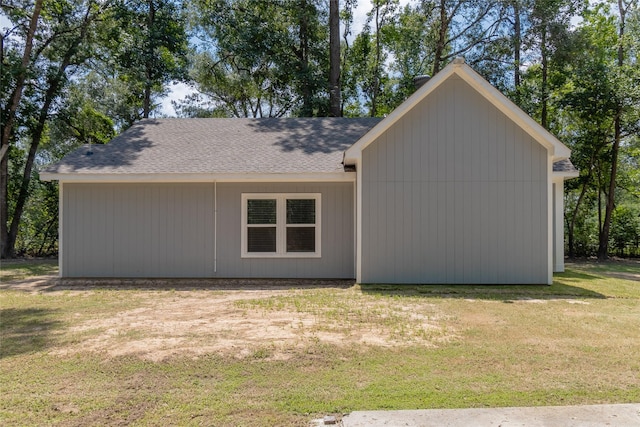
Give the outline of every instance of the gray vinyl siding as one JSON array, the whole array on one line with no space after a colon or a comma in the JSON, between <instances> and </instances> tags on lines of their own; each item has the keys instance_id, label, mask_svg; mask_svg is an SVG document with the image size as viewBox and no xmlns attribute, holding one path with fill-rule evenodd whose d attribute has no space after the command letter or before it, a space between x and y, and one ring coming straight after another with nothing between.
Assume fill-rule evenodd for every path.
<instances>
[{"instance_id":1,"label":"gray vinyl siding","mask_svg":"<svg viewBox=\"0 0 640 427\"><path fill-rule=\"evenodd\" d=\"M67 184L63 185L62 265L64 277L161 277L350 278L354 278L354 247L353 183L250 184L204 183L164 184ZM321 193L322 215L322 257L313 259L241 259L240 239L241 231L241 196L242 192L290 192ZM217 191L217 228L219 236L215 238L215 202L214 195Z\"/></svg>"},{"instance_id":2,"label":"gray vinyl siding","mask_svg":"<svg viewBox=\"0 0 640 427\"><path fill-rule=\"evenodd\" d=\"M548 278L547 150L458 77L452 77L410 111L363 151L362 170L362 282L411 283L476 283L481 284L546 283Z\"/></svg>"},{"instance_id":3,"label":"gray vinyl siding","mask_svg":"<svg viewBox=\"0 0 640 427\"><path fill-rule=\"evenodd\" d=\"M217 185L218 211L218 274L224 277L271 278L355 278L354 260L354 183L223 183ZM241 193L321 193L321 258L241 258Z\"/></svg>"},{"instance_id":4,"label":"gray vinyl siding","mask_svg":"<svg viewBox=\"0 0 640 427\"><path fill-rule=\"evenodd\" d=\"M213 273L214 199L213 184L63 184L63 274L67 277L210 277Z\"/></svg>"}]
</instances>

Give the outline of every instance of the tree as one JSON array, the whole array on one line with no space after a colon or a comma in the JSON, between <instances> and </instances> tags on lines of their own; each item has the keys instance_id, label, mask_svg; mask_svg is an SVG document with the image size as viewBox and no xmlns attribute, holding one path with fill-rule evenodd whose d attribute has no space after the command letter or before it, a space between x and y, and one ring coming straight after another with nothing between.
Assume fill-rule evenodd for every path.
<instances>
[{"instance_id":1,"label":"tree","mask_svg":"<svg viewBox=\"0 0 640 427\"><path fill-rule=\"evenodd\" d=\"M204 44L195 55L191 76L199 92L203 95L194 97L199 106L194 109L181 108L182 111L197 111L198 115L208 108L212 115L243 117L277 117L289 115L307 116L327 115L329 111L327 75L329 70L329 63L326 50L328 35L326 10L319 6L319 2L310 0L299 0L288 2L257 2L249 0L195 1L191 15L191 24Z\"/></svg>"},{"instance_id":2,"label":"tree","mask_svg":"<svg viewBox=\"0 0 640 427\"><path fill-rule=\"evenodd\" d=\"M147 118L155 107L152 103L154 97L165 93L165 85L173 80L180 80L186 77L188 61L188 44L185 19L177 3L171 0L117 0L109 20L110 24L103 33L103 42L108 48L104 60L114 68L115 76L126 83L138 109L140 118Z\"/></svg>"},{"instance_id":3,"label":"tree","mask_svg":"<svg viewBox=\"0 0 640 427\"><path fill-rule=\"evenodd\" d=\"M2 93L3 97L1 117L3 125L0 136L0 254L3 257L11 252L8 240L9 233L8 228L9 211L8 194L8 182L9 178L8 169L9 161L8 152L11 145L11 141L15 134L14 127L17 111L20 105L26 78L30 66L34 39L41 13L43 0L36 0L29 21L28 29L26 33L24 47L22 51L22 57L19 67L14 67L12 71L5 68L5 41L12 32L19 29L18 24L0 39L0 63L2 78ZM1 8L10 16L20 7L16 5L4 3ZM4 98L5 93L10 93L7 99ZM10 80L12 75L16 75L14 79ZM13 88L9 89L12 82Z\"/></svg>"},{"instance_id":4,"label":"tree","mask_svg":"<svg viewBox=\"0 0 640 427\"><path fill-rule=\"evenodd\" d=\"M626 37L620 30L621 22L608 5L598 5L585 12L583 21L576 33L582 40L578 53L567 70L568 79L563 90L563 109L574 124L569 127L573 150L572 159L581 171L579 180L568 183L568 191L575 193L568 219L569 256L576 255L576 227L584 222L583 217L592 215L597 228L595 252L601 260L609 256L610 230L616 205L620 199L619 182L620 152L624 153L623 163L628 163L627 150L620 151L621 147L626 149L639 130L640 96L636 82L640 76L637 62L620 63L620 47L632 58L636 58L637 44L632 43L636 37Z\"/></svg>"},{"instance_id":5,"label":"tree","mask_svg":"<svg viewBox=\"0 0 640 427\"><path fill-rule=\"evenodd\" d=\"M340 33L339 4L338 0L330 0L330 8L329 15L330 49L329 60L330 64L329 79L330 108L329 115L335 117L341 116L341 110L340 67L341 62L340 47Z\"/></svg>"},{"instance_id":6,"label":"tree","mask_svg":"<svg viewBox=\"0 0 640 427\"><path fill-rule=\"evenodd\" d=\"M421 12L428 16L435 35L434 45L432 53L433 61L432 74L436 74L440 69L454 58L490 42L496 35L502 18L495 13L500 10L498 2L482 0L437 0L429 1L425 0L420 3Z\"/></svg>"},{"instance_id":7,"label":"tree","mask_svg":"<svg viewBox=\"0 0 640 427\"><path fill-rule=\"evenodd\" d=\"M613 134L613 141L610 152L610 161L609 184L606 202L605 215L598 250L598 259L603 260L608 258L609 241L612 217L615 207L616 183L618 168L618 158L621 142L625 134L625 115L629 109L636 108L638 99L629 98L627 90L634 92L634 85L637 89L637 83L629 82L622 73L624 73L628 43L626 39L626 24L628 14L637 12L637 0L617 0L618 26L617 59L615 63L617 68L619 85L616 98L616 106L614 115Z\"/></svg>"},{"instance_id":8,"label":"tree","mask_svg":"<svg viewBox=\"0 0 640 427\"><path fill-rule=\"evenodd\" d=\"M16 111L23 113L22 136L28 146L24 168L16 194L12 195L15 201L8 230L2 234L2 257L12 257L22 215L29 193L35 159L54 103L60 96L68 80L69 73L72 68L83 63L90 51L85 44L95 29L95 25L109 3L85 2L80 1L58 4L54 3L43 5L43 12L40 16L34 37L40 42L33 47L27 73L33 78L26 89L26 97L21 98L21 104ZM9 194L1 202L8 213ZM18 24L21 18L20 14L13 14L9 16ZM13 139L17 138L19 134L13 131Z\"/></svg>"}]
</instances>

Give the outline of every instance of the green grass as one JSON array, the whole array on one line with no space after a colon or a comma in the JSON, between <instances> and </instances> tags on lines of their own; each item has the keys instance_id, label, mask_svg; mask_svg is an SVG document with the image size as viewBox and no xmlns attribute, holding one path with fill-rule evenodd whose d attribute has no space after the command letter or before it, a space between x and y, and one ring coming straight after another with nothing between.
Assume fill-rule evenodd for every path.
<instances>
[{"instance_id":1,"label":"green grass","mask_svg":"<svg viewBox=\"0 0 640 427\"><path fill-rule=\"evenodd\" d=\"M0 282L22 280L32 276L47 275L56 275L58 272L58 261L55 259L35 259L33 260L8 260L10 261L2 260L0 263Z\"/></svg>"},{"instance_id":2,"label":"green grass","mask_svg":"<svg viewBox=\"0 0 640 427\"><path fill-rule=\"evenodd\" d=\"M286 358L275 357L278 344L258 343L247 356L219 353L174 356L155 362L132 355L114 357L99 351L63 352L68 348L86 345L104 330L77 330L77 326L93 319L148 308L153 301L169 304L190 298L204 301L237 292L90 289L81 291L49 290L40 292L0 291L0 424L5 425L260 425L308 425L310 418L356 410L557 405L640 402L640 282L611 276L618 266L589 265L574 265L565 273L556 275L553 286L357 286L347 289L304 289L276 293L262 300L248 292L226 306L249 318L267 317L286 312L319 320L310 332L316 333L344 331L350 337L369 327L377 333L395 337L396 346L352 345L310 339L288 349ZM439 324L446 339L436 340L434 345L425 345L415 337L421 328L414 315L418 314ZM131 335L115 336L115 340L137 339L146 332L136 329ZM625 273L640 274L638 264L625 264Z\"/></svg>"}]
</instances>

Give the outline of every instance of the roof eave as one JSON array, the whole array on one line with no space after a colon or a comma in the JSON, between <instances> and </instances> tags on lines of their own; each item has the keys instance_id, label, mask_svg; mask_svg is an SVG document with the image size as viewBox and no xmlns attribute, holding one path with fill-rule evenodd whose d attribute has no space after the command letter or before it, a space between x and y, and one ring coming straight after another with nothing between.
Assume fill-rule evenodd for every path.
<instances>
[{"instance_id":1,"label":"roof eave","mask_svg":"<svg viewBox=\"0 0 640 427\"><path fill-rule=\"evenodd\" d=\"M39 175L42 181L58 181L64 183L180 183L225 182L353 182L356 178L356 172L351 172L337 171L333 172L276 173L183 173L147 174L105 173L61 173L43 172Z\"/></svg>"},{"instance_id":2,"label":"roof eave","mask_svg":"<svg viewBox=\"0 0 640 427\"><path fill-rule=\"evenodd\" d=\"M549 154L553 156L554 160L568 159L571 153L570 149L522 110L469 66L462 61L454 60L421 87L404 102L360 139L345 152L344 160L345 164L354 164L358 163L364 149L416 105L425 98L451 76L455 74L469 84L494 106L518 125L528 134L548 150Z\"/></svg>"}]
</instances>

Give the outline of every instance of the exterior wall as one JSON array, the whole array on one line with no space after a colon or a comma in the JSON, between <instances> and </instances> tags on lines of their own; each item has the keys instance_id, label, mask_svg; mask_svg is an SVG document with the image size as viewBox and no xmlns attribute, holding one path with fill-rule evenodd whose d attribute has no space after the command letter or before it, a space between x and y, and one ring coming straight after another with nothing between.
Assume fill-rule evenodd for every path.
<instances>
[{"instance_id":1,"label":"exterior wall","mask_svg":"<svg viewBox=\"0 0 640 427\"><path fill-rule=\"evenodd\" d=\"M547 283L549 270L549 236L547 151L462 80L453 75L364 150L362 156L362 283L473 283L484 284Z\"/></svg>"},{"instance_id":2,"label":"exterior wall","mask_svg":"<svg viewBox=\"0 0 640 427\"><path fill-rule=\"evenodd\" d=\"M210 184L68 184L64 185L62 268L64 277L208 277L213 274L214 242L214 185Z\"/></svg>"},{"instance_id":3,"label":"exterior wall","mask_svg":"<svg viewBox=\"0 0 640 427\"><path fill-rule=\"evenodd\" d=\"M245 184L241 183L127 184L63 184L62 201L62 273L64 277L169 277L354 278L354 237L353 182L339 183L299 183L285 184L265 183ZM240 245L241 221L241 196L242 192L318 192L322 194L322 257L314 259L242 259Z\"/></svg>"},{"instance_id":4,"label":"exterior wall","mask_svg":"<svg viewBox=\"0 0 640 427\"><path fill-rule=\"evenodd\" d=\"M564 182L562 178L554 180L553 185L553 265L553 272L564 272L564 202L563 198L564 190Z\"/></svg>"},{"instance_id":5,"label":"exterior wall","mask_svg":"<svg viewBox=\"0 0 640 427\"><path fill-rule=\"evenodd\" d=\"M270 278L355 278L354 257L354 184L350 182L339 183L218 183L217 188L218 212L218 249L217 262L219 277ZM241 258L241 193L321 193L321 233L322 257L316 258Z\"/></svg>"}]
</instances>

